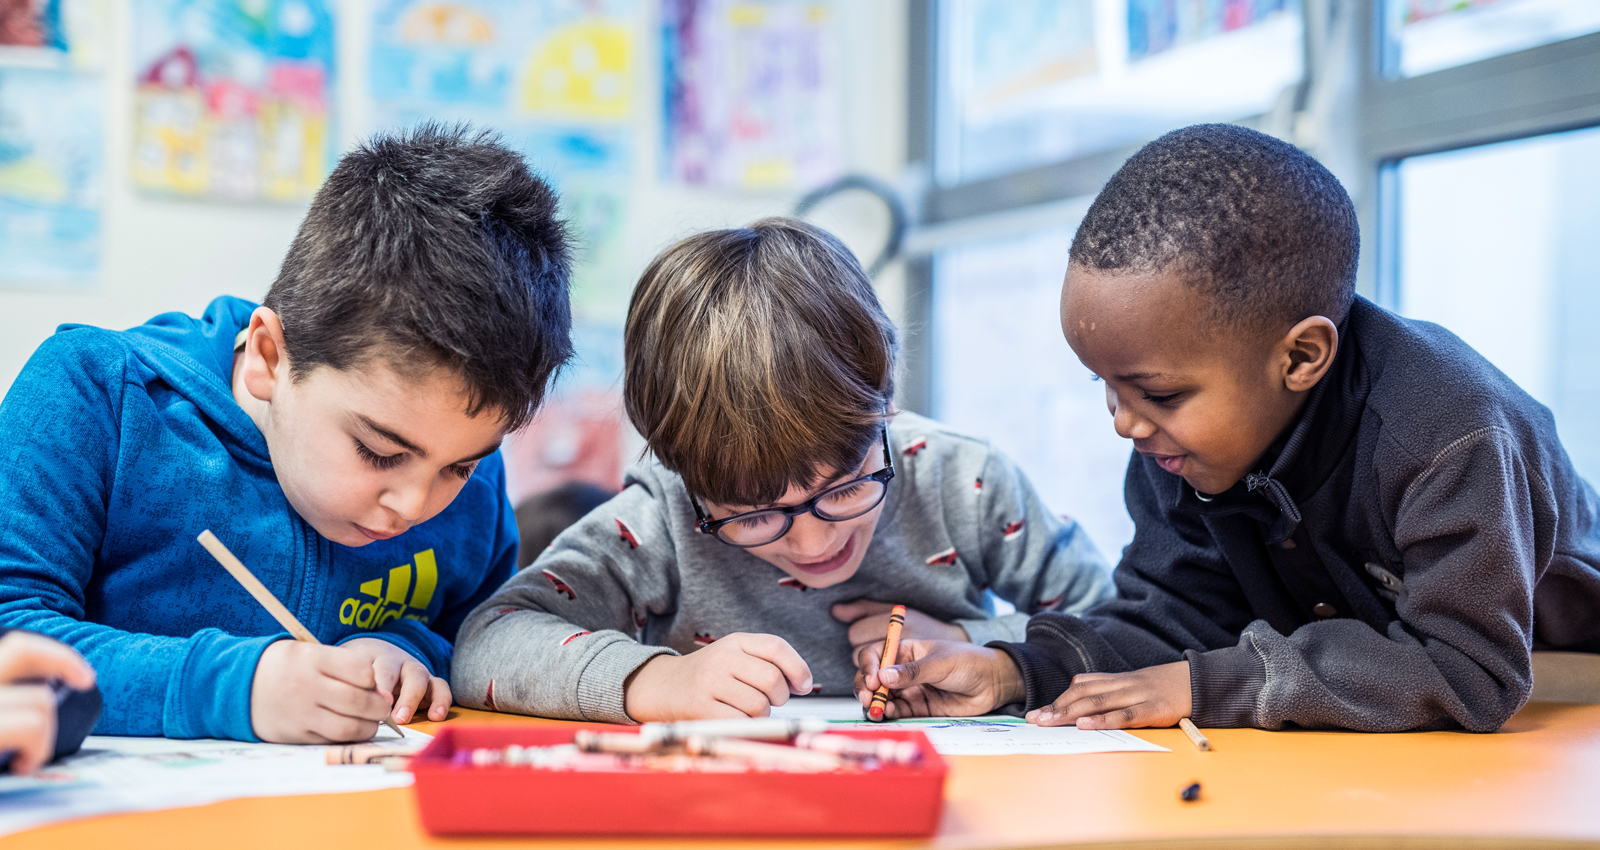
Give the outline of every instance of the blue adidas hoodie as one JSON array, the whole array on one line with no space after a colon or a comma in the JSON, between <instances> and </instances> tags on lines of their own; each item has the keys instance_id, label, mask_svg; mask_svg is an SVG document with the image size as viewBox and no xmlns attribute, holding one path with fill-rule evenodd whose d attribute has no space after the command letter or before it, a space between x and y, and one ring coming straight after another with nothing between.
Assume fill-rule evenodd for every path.
<instances>
[{"instance_id":1,"label":"blue adidas hoodie","mask_svg":"<svg viewBox=\"0 0 1600 850\"><path fill-rule=\"evenodd\" d=\"M364 636L390 640L448 680L453 638L466 615L512 574L518 540L499 453L484 459L456 499L441 514L393 538L355 549L326 540L294 512L276 479L265 438L230 393L234 340L257 305L225 296L212 302L201 319L169 312L125 333L65 324L39 348L0 405L0 607L0 626L32 629L75 646L97 670L106 703L96 733L257 740L250 719L251 686L257 663L266 646L287 634L195 541L201 531L210 528L321 641L332 644Z\"/></svg>"}]
</instances>

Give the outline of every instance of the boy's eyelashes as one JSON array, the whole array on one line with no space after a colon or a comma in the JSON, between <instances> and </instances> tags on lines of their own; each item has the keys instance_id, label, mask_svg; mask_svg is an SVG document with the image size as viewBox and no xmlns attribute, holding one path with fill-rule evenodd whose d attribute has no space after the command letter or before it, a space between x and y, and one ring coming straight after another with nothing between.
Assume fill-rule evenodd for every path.
<instances>
[{"instance_id":1,"label":"boy's eyelashes","mask_svg":"<svg viewBox=\"0 0 1600 850\"><path fill-rule=\"evenodd\" d=\"M352 438L358 455L366 462L380 471L385 471L395 468L405 460L405 452L388 455L379 455L358 439ZM450 473L462 479L470 478L478 462L473 462L454 464L446 468Z\"/></svg>"},{"instance_id":2,"label":"boy's eyelashes","mask_svg":"<svg viewBox=\"0 0 1600 850\"><path fill-rule=\"evenodd\" d=\"M404 453L398 453L390 455L381 455L375 452L358 439L353 439L357 453L368 463L375 468L381 470L389 470L399 465L404 459Z\"/></svg>"},{"instance_id":3,"label":"boy's eyelashes","mask_svg":"<svg viewBox=\"0 0 1600 850\"><path fill-rule=\"evenodd\" d=\"M1162 405L1168 404L1174 401L1180 394L1178 393L1173 393L1161 395L1153 394L1147 391L1142 391L1142 396L1144 400L1155 404Z\"/></svg>"}]
</instances>

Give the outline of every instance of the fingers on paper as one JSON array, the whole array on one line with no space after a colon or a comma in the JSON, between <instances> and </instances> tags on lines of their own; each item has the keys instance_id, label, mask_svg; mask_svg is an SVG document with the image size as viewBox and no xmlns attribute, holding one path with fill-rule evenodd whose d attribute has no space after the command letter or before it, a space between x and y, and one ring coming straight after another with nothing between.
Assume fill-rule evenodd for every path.
<instances>
[{"instance_id":1,"label":"fingers on paper","mask_svg":"<svg viewBox=\"0 0 1600 850\"><path fill-rule=\"evenodd\" d=\"M811 671L806 663L788 642L774 635L759 634L755 635L742 635L742 640L738 644L745 654L766 663L781 675L783 689L780 697L770 704L780 705L787 701L788 694L809 694L813 683Z\"/></svg>"},{"instance_id":2,"label":"fingers on paper","mask_svg":"<svg viewBox=\"0 0 1600 850\"><path fill-rule=\"evenodd\" d=\"M436 679L419 661L410 660L399 666L399 693L395 700L391 716L393 720L399 723L410 723L418 707L427 696ZM384 690L381 686L380 693Z\"/></svg>"}]
</instances>

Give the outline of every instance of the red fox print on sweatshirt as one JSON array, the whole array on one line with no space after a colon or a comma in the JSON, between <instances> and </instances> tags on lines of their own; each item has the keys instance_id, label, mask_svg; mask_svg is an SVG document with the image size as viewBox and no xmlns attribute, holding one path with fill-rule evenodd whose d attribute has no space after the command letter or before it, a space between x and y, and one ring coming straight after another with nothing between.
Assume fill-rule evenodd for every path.
<instances>
[{"instance_id":1,"label":"red fox print on sweatshirt","mask_svg":"<svg viewBox=\"0 0 1600 850\"><path fill-rule=\"evenodd\" d=\"M541 572L551 583L557 592L566 596L569 601L575 601L577 596L568 584L553 572L545 568Z\"/></svg>"}]
</instances>

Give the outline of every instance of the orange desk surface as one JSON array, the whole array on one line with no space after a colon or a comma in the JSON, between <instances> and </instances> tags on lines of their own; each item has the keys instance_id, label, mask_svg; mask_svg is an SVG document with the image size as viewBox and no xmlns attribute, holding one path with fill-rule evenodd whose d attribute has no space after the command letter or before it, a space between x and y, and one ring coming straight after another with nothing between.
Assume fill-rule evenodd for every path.
<instances>
[{"instance_id":1,"label":"orange desk surface","mask_svg":"<svg viewBox=\"0 0 1600 850\"><path fill-rule=\"evenodd\" d=\"M646 845L661 848L826 847L840 848L1273 847L1431 848L1436 847L1600 847L1600 705L1532 704L1492 736L1442 732L1387 735L1211 729L1212 753L1198 753L1179 730L1140 730L1138 734L1173 751L1069 756L953 757L940 833L929 841L784 841L604 839L433 839L421 830L411 788L337 795L235 800L203 807L107 817L48 827L0 840L3 848L65 850L77 848L162 848L398 850L419 847L568 847L595 850ZM537 723L557 722L457 709L447 722ZM1203 783L1202 801L1186 805L1177 798L1180 787L1192 780ZM443 724L421 723L412 727L432 732ZM872 801L842 800L839 805L873 805Z\"/></svg>"}]
</instances>

